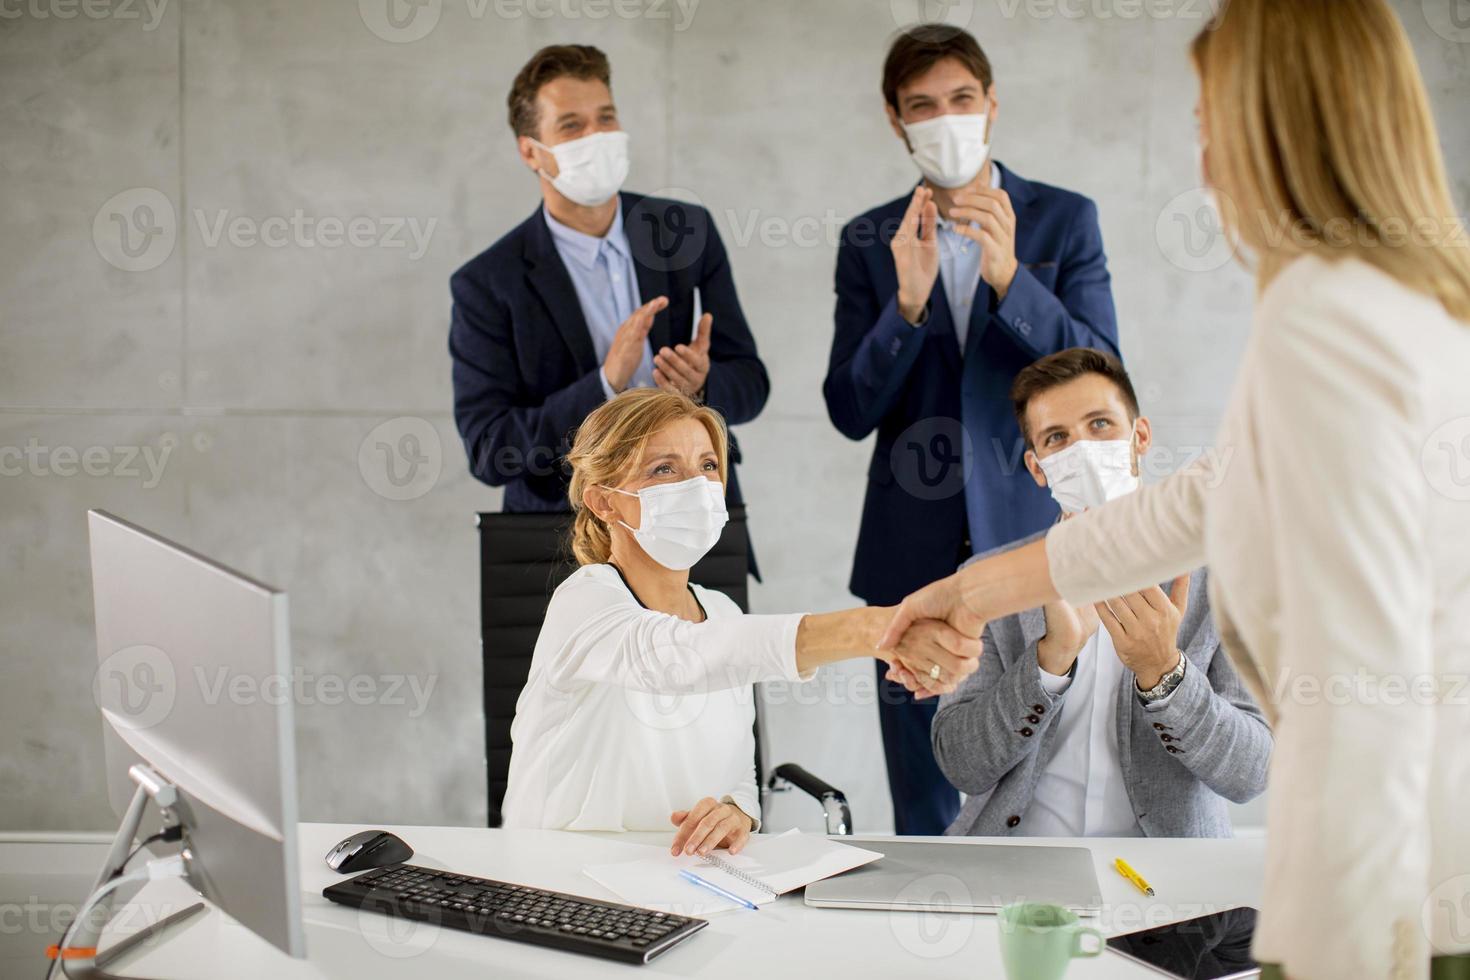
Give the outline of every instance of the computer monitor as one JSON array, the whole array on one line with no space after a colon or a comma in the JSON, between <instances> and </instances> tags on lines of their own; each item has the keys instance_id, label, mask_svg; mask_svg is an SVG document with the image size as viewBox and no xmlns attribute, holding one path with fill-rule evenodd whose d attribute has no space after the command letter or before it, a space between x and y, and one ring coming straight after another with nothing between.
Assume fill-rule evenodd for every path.
<instances>
[{"instance_id":1,"label":"computer monitor","mask_svg":"<svg viewBox=\"0 0 1470 980\"><path fill-rule=\"evenodd\" d=\"M107 513L95 510L88 512L98 660L94 694L102 711L110 799L132 838L145 802L140 787L156 776L167 785L171 816L182 825L186 880L210 903L292 957L305 956L298 868L296 779L287 596L275 589Z\"/></svg>"}]
</instances>

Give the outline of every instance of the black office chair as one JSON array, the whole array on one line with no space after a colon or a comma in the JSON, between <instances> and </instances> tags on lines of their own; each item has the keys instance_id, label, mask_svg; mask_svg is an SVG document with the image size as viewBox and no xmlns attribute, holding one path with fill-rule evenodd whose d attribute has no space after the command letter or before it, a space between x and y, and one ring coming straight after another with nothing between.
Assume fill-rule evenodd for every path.
<instances>
[{"instance_id":1,"label":"black office chair","mask_svg":"<svg viewBox=\"0 0 1470 980\"><path fill-rule=\"evenodd\" d=\"M510 731L518 696L526 681L533 652L552 591L577 567L567 544L570 514L478 514L481 579L481 626L489 827L501 827L512 745ZM797 788L822 803L828 834L852 834L851 811L844 793L792 762L768 769L760 699L757 695L754 731L756 748L755 768L764 811L772 794ZM748 613L749 542L743 507L731 507L729 524L715 548L690 571L692 582L724 593Z\"/></svg>"}]
</instances>

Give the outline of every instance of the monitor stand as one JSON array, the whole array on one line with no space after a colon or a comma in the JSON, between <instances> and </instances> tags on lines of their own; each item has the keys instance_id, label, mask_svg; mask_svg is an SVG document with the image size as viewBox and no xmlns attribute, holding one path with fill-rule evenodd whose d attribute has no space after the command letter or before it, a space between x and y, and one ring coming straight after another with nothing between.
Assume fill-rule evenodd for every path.
<instances>
[{"instance_id":1,"label":"monitor stand","mask_svg":"<svg viewBox=\"0 0 1470 980\"><path fill-rule=\"evenodd\" d=\"M62 972L71 980L129 980L106 972L105 965L142 943L204 910L205 906L201 901L169 915L118 941L104 951L96 952L95 947L111 917L111 895L93 903L90 899L82 905L72 933L62 937L67 948L55 950ZM175 819L174 808L178 799L176 788L153 769L143 765L134 765L129 770L129 776L137 785L94 887L92 895L121 873L140 830L146 806L151 801L161 809L166 821ZM88 954L68 956L67 950L92 951ZM184 854L187 865L188 852L186 840ZM101 915L91 914L100 909Z\"/></svg>"}]
</instances>

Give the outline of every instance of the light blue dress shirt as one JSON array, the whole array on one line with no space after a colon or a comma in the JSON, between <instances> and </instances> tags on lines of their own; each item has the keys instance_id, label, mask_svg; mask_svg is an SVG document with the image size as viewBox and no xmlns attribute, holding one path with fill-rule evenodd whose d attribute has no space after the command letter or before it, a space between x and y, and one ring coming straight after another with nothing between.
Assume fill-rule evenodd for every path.
<instances>
[{"instance_id":1,"label":"light blue dress shirt","mask_svg":"<svg viewBox=\"0 0 1470 980\"><path fill-rule=\"evenodd\" d=\"M972 312L980 280L981 246L956 230L955 222L941 217L938 222L937 240L940 256L940 275L948 301L961 356L965 351ZM1001 185L1000 168L991 163L991 187L998 190Z\"/></svg>"},{"instance_id":2,"label":"light blue dress shirt","mask_svg":"<svg viewBox=\"0 0 1470 980\"><path fill-rule=\"evenodd\" d=\"M606 235L600 238L577 231L558 221L543 206L543 214L557 251L571 278L599 362L603 362L618 329L641 304L635 269L620 207L615 212L614 220ZM630 387L649 387L654 385L652 350L645 340L642 358L630 381ZM604 394L610 398L616 394L603 371L601 377Z\"/></svg>"}]
</instances>

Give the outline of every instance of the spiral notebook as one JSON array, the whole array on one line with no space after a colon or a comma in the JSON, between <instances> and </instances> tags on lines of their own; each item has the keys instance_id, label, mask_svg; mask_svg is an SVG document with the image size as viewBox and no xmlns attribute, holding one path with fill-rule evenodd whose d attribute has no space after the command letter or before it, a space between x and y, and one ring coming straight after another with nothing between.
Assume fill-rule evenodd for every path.
<instances>
[{"instance_id":1,"label":"spiral notebook","mask_svg":"<svg viewBox=\"0 0 1470 980\"><path fill-rule=\"evenodd\" d=\"M739 855L721 851L702 857L696 855L673 857L663 848L649 848L658 854L634 861L585 867L584 873L627 903L683 915L703 916L736 909L743 906L679 876L686 869L710 885L758 906L768 904L783 894L880 859L881 853L793 831L777 836L754 835Z\"/></svg>"}]
</instances>

